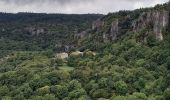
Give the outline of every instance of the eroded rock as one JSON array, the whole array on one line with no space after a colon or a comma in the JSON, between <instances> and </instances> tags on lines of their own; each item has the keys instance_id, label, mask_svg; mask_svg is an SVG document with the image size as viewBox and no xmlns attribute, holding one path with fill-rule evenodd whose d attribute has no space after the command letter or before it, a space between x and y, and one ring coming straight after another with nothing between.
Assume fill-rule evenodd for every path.
<instances>
[{"instance_id":1,"label":"eroded rock","mask_svg":"<svg viewBox=\"0 0 170 100\"><path fill-rule=\"evenodd\" d=\"M86 37L84 36L88 36L88 33L92 30L88 29L84 31L81 31L81 32L74 35L75 40L76 39L80 39Z\"/></svg>"},{"instance_id":2,"label":"eroded rock","mask_svg":"<svg viewBox=\"0 0 170 100\"><path fill-rule=\"evenodd\" d=\"M162 28L167 28L169 25L169 11L152 11L148 12L144 12L137 20L133 22L133 31L138 32L142 30L143 29L152 29L152 31L153 31L155 35L157 40L163 40Z\"/></svg>"},{"instance_id":3,"label":"eroded rock","mask_svg":"<svg viewBox=\"0 0 170 100\"><path fill-rule=\"evenodd\" d=\"M76 52L73 52L69 55L72 56L83 56L84 53L79 51L74 51Z\"/></svg>"},{"instance_id":4,"label":"eroded rock","mask_svg":"<svg viewBox=\"0 0 170 100\"><path fill-rule=\"evenodd\" d=\"M45 29L41 28L29 27L25 28L25 31L30 33L32 35L37 35L37 36L42 33L45 33Z\"/></svg>"},{"instance_id":5,"label":"eroded rock","mask_svg":"<svg viewBox=\"0 0 170 100\"><path fill-rule=\"evenodd\" d=\"M100 30L100 29L104 24L104 22L99 19L95 21L92 23L92 30L98 30L96 31Z\"/></svg>"},{"instance_id":6,"label":"eroded rock","mask_svg":"<svg viewBox=\"0 0 170 100\"><path fill-rule=\"evenodd\" d=\"M110 27L109 31L107 31L103 32L103 40L104 42L113 41L117 39L117 38L120 34L119 33L119 21L120 20L116 19L111 23L111 27Z\"/></svg>"},{"instance_id":7,"label":"eroded rock","mask_svg":"<svg viewBox=\"0 0 170 100\"><path fill-rule=\"evenodd\" d=\"M85 51L85 55L90 56L96 56L96 52L91 51L87 51L86 53Z\"/></svg>"},{"instance_id":8,"label":"eroded rock","mask_svg":"<svg viewBox=\"0 0 170 100\"><path fill-rule=\"evenodd\" d=\"M115 19L112 23L110 31L111 40L115 40L117 37L119 33L119 28L118 23L119 25L119 20L117 19Z\"/></svg>"},{"instance_id":9,"label":"eroded rock","mask_svg":"<svg viewBox=\"0 0 170 100\"><path fill-rule=\"evenodd\" d=\"M55 58L60 59L65 59L69 57L68 53L64 53L66 52L62 53L57 53L55 56Z\"/></svg>"}]
</instances>

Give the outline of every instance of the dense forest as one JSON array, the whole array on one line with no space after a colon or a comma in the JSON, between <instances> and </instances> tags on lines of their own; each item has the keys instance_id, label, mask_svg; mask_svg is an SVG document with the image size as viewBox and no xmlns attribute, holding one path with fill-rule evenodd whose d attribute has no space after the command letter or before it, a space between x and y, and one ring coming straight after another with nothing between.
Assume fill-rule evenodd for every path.
<instances>
[{"instance_id":1,"label":"dense forest","mask_svg":"<svg viewBox=\"0 0 170 100\"><path fill-rule=\"evenodd\" d=\"M75 46L74 40L71 38L75 35L74 34L79 32L90 27L92 22L93 21L103 16L104 15L91 14L77 15L51 14L47 14L25 13L11 14L9 13L0 13L0 48L1 54L0 52L0 57L4 57L5 52L7 54L14 51L37 51L52 50L56 52L63 51L64 51L66 45L67 46L71 47Z\"/></svg>"},{"instance_id":2,"label":"dense forest","mask_svg":"<svg viewBox=\"0 0 170 100\"><path fill-rule=\"evenodd\" d=\"M139 9L132 11L121 11L105 15L97 15L93 14L81 15L47 14L21 13L15 14L1 13L0 16L0 99L3 100L170 100L170 2L162 5L158 5L152 8Z\"/></svg>"}]
</instances>

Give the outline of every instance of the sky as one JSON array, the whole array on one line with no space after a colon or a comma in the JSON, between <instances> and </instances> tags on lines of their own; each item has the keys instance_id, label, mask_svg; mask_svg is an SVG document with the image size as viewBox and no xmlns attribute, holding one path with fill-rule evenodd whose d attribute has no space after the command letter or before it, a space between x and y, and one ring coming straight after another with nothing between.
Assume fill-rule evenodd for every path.
<instances>
[{"instance_id":1,"label":"sky","mask_svg":"<svg viewBox=\"0 0 170 100\"><path fill-rule=\"evenodd\" d=\"M21 12L25 12L44 13L59 13L74 14L78 14L95 13L106 14L110 12L113 12L121 10L131 10L139 8L150 7L151 7L157 4L161 4L170 1L168 0L0 0L0 12L7 12L14 13Z\"/></svg>"}]
</instances>

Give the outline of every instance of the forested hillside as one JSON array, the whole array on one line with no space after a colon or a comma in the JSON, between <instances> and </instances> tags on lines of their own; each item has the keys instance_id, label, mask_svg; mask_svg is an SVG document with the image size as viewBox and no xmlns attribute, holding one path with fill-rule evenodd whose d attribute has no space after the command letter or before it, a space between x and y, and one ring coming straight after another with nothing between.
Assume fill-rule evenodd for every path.
<instances>
[{"instance_id":1,"label":"forested hillside","mask_svg":"<svg viewBox=\"0 0 170 100\"><path fill-rule=\"evenodd\" d=\"M0 57L1 57L6 53L8 54L9 52L18 51L34 51L51 50L56 52L63 51L67 48L68 49L70 49L75 46L73 38L74 34L79 32L90 27L91 27L91 23L95 20L101 17L102 15L89 14L83 15L74 15L54 14L47 14L23 13L14 14L6 13L0 13L0 52L1 50Z\"/></svg>"},{"instance_id":2,"label":"forested hillside","mask_svg":"<svg viewBox=\"0 0 170 100\"><path fill-rule=\"evenodd\" d=\"M1 14L0 17L1 30L0 37L1 35L0 44L1 53L0 66L0 99L5 100L170 100L170 2L162 5L158 5L152 8L140 9L132 11L120 11L115 13L111 13L105 16L99 15L58 15L36 14Z\"/></svg>"}]
</instances>

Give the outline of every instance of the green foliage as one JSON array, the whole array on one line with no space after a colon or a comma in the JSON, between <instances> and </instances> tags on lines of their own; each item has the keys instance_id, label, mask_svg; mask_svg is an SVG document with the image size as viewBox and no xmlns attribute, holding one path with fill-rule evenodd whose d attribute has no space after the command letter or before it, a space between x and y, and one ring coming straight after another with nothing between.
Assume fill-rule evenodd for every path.
<instances>
[{"instance_id":1,"label":"green foliage","mask_svg":"<svg viewBox=\"0 0 170 100\"><path fill-rule=\"evenodd\" d=\"M152 47L156 45L157 43L156 37L152 34L148 34L150 35L147 37L147 42L148 46Z\"/></svg>"},{"instance_id":2,"label":"green foliage","mask_svg":"<svg viewBox=\"0 0 170 100\"><path fill-rule=\"evenodd\" d=\"M127 98L130 100L148 100L146 95L143 93L138 93L136 92L134 93Z\"/></svg>"},{"instance_id":3,"label":"green foliage","mask_svg":"<svg viewBox=\"0 0 170 100\"><path fill-rule=\"evenodd\" d=\"M52 14L49 15L45 14L29 14L25 13L17 14L0 14L0 90L0 100L99 100L97 99L106 100L169 100L170 98L170 52L170 30L166 29L162 29L164 40L160 41L157 41L152 33L145 34L151 29L144 29L141 32L137 33L132 32L132 22L138 18L141 13L153 10L155 8L150 8L146 9L140 9L133 11L122 11L105 16L100 19L106 23L99 31L89 31L90 37L79 39L78 40L74 38L74 33L80 32L83 30L90 28L90 24L91 22L102 15L66 15L58 14L60 15ZM115 17L119 19L120 32L123 36L118 36L117 40L104 42L102 34L110 31L111 24ZM68 46L71 48L76 46L75 50L85 51L83 56L69 56L69 58L64 60L56 60L55 54L66 50L63 49L68 49L67 53L71 54L71 50L67 48ZM33 30L40 29L44 29L44 32L37 34L32 34L35 32L31 32L26 28L33 28ZM159 5L157 9L159 10L164 8L169 10L169 3L164 5ZM98 54L93 56L91 50ZM140 37L144 37L139 41Z\"/></svg>"},{"instance_id":4,"label":"green foliage","mask_svg":"<svg viewBox=\"0 0 170 100\"><path fill-rule=\"evenodd\" d=\"M50 89L49 86L44 86L44 87L37 89L36 93L38 94L36 95L44 96L45 94L49 94L50 93Z\"/></svg>"},{"instance_id":5,"label":"green foliage","mask_svg":"<svg viewBox=\"0 0 170 100\"><path fill-rule=\"evenodd\" d=\"M5 86L1 86L0 89L0 97L2 97L8 94L9 92L9 88L8 87L4 85Z\"/></svg>"},{"instance_id":6,"label":"green foliage","mask_svg":"<svg viewBox=\"0 0 170 100\"><path fill-rule=\"evenodd\" d=\"M114 85L115 88L117 93L120 95L124 95L128 92L128 88L126 83L123 81L117 81Z\"/></svg>"},{"instance_id":7,"label":"green foliage","mask_svg":"<svg viewBox=\"0 0 170 100\"><path fill-rule=\"evenodd\" d=\"M74 90L69 93L69 95L68 95L70 99L75 99L79 98L84 95L86 95L86 91L83 89L76 89L78 90Z\"/></svg>"},{"instance_id":8,"label":"green foliage","mask_svg":"<svg viewBox=\"0 0 170 100\"><path fill-rule=\"evenodd\" d=\"M55 96L59 98L60 99L61 99L68 96L68 88L64 86L57 85L55 86L51 86L50 89L51 93L55 94Z\"/></svg>"},{"instance_id":9,"label":"green foliage","mask_svg":"<svg viewBox=\"0 0 170 100\"><path fill-rule=\"evenodd\" d=\"M165 100L169 100L170 98L170 88L167 88L164 92L164 96Z\"/></svg>"},{"instance_id":10,"label":"green foliage","mask_svg":"<svg viewBox=\"0 0 170 100\"><path fill-rule=\"evenodd\" d=\"M166 65L169 70L170 70L170 58L169 56L166 60Z\"/></svg>"},{"instance_id":11,"label":"green foliage","mask_svg":"<svg viewBox=\"0 0 170 100\"><path fill-rule=\"evenodd\" d=\"M107 90L105 89L96 89L98 90L94 91L93 96L93 98L108 98L109 96L109 94Z\"/></svg>"}]
</instances>

